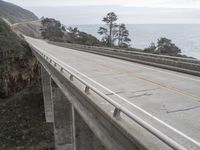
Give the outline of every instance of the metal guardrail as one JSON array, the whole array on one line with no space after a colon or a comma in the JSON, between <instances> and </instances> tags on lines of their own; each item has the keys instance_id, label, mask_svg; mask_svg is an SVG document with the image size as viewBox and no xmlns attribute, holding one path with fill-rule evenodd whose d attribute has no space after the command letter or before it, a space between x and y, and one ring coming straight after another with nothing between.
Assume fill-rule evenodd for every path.
<instances>
[{"instance_id":1,"label":"metal guardrail","mask_svg":"<svg viewBox=\"0 0 200 150\"><path fill-rule=\"evenodd\" d=\"M56 57L52 56L49 56L49 54L45 54L35 48L30 43L30 45L32 48L34 50L47 61L52 65L54 66L54 68L58 70L62 73L66 72L67 74L68 72L69 76L68 80L71 82L73 82L75 78L77 80L85 86L85 90L84 91L86 95L90 94L90 91L92 91L98 95L109 103L115 108L112 116L118 120L122 117L120 117L120 113L122 113L129 117L131 119L136 122L145 129L151 133L166 144L170 147L175 150L187 150L182 145L178 144L178 143L167 136L152 126L144 121L140 118L128 110L124 107L119 104L115 101L110 98L91 85L86 82L74 73L71 71L64 68L63 65L58 63L60 61L54 58Z\"/></svg>"}]
</instances>

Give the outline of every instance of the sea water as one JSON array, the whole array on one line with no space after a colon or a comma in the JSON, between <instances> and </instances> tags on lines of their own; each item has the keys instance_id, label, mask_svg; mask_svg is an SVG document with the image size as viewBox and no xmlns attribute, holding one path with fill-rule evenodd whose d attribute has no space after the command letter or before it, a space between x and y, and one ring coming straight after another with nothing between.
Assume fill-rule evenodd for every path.
<instances>
[{"instance_id":1,"label":"sea water","mask_svg":"<svg viewBox=\"0 0 200 150\"><path fill-rule=\"evenodd\" d=\"M130 43L132 47L143 49L148 47L152 42L156 43L159 38L164 37L171 39L173 43L174 43L181 49L182 53L183 54L200 59L200 24L190 25L192 24L165 24L167 25L161 24L141 24L143 25L137 24L130 24L126 25L130 35L131 43ZM73 25L73 27L78 27L80 31L82 31L86 32L95 36L99 39L101 39L101 37L98 33L98 28L102 25Z\"/></svg>"}]
</instances>

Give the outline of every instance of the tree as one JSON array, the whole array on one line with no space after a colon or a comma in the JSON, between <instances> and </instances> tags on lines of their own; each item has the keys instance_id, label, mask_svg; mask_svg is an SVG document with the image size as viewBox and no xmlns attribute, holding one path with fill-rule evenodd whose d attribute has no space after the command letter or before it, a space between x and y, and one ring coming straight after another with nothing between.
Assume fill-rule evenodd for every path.
<instances>
[{"instance_id":1,"label":"tree","mask_svg":"<svg viewBox=\"0 0 200 150\"><path fill-rule=\"evenodd\" d=\"M143 51L157 54L163 54L175 56L179 54L180 52L181 54L181 50L169 39L163 37L159 39L158 38L157 46L154 45L156 44L152 44L149 48L147 48Z\"/></svg>"},{"instance_id":2,"label":"tree","mask_svg":"<svg viewBox=\"0 0 200 150\"><path fill-rule=\"evenodd\" d=\"M79 38L80 31L79 31L77 27L73 28L72 27L68 27L68 31L70 31L68 33L70 34L71 38L75 39Z\"/></svg>"},{"instance_id":3,"label":"tree","mask_svg":"<svg viewBox=\"0 0 200 150\"><path fill-rule=\"evenodd\" d=\"M106 45L110 46L111 48L113 45L115 40L117 27L118 25L115 23L117 20L118 19L116 14L113 12L111 12L107 14L106 17L104 17L102 21L106 23L106 27L100 27L98 32L100 35L104 35L104 38L103 36L102 41L106 43Z\"/></svg>"},{"instance_id":4,"label":"tree","mask_svg":"<svg viewBox=\"0 0 200 150\"><path fill-rule=\"evenodd\" d=\"M62 24L58 21L52 18L43 18L41 22L42 26L40 30L41 30L41 34L44 39L48 39L53 40L57 39L61 38L59 39L63 38L65 30L65 27L61 25Z\"/></svg>"},{"instance_id":5,"label":"tree","mask_svg":"<svg viewBox=\"0 0 200 150\"><path fill-rule=\"evenodd\" d=\"M129 33L127 29L126 28L125 24L119 24L117 33L116 33L118 41L118 46L121 47L128 47L129 46L128 43L132 40L128 37L129 35Z\"/></svg>"},{"instance_id":6,"label":"tree","mask_svg":"<svg viewBox=\"0 0 200 150\"><path fill-rule=\"evenodd\" d=\"M73 28L72 27L68 27L68 36L69 34L68 42L73 43L86 45L95 46L93 45L97 46L101 45L101 42L95 37L91 35L84 32L79 31L79 29L77 27Z\"/></svg>"},{"instance_id":7,"label":"tree","mask_svg":"<svg viewBox=\"0 0 200 150\"><path fill-rule=\"evenodd\" d=\"M163 54L176 55L180 53L182 51L173 43L172 42L170 39L164 38L159 38L157 44L158 44L156 50L155 48L155 53Z\"/></svg>"},{"instance_id":8,"label":"tree","mask_svg":"<svg viewBox=\"0 0 200 150\"><path fill-rule=\"evenodd\" d=\"M153 53L155 52L156 46L154 42L152 42L149 47L144 49L144 52Z\"/></svg>"}]
</instances>

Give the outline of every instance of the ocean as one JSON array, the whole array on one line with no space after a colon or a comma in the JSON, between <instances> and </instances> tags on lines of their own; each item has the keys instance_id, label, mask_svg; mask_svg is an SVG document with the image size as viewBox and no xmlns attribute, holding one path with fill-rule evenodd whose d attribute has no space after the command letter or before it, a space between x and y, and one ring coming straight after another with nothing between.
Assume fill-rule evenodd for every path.
<instances>
[{"instance_id":1,"label":"ocean","mask_svg":"<svg viewBox=\"0 0 200 150\"><path fill-rule=\"evenodd\" d=\"M164 37L171 39L173 43L174 43L181 49L182 53L183 54L196 58L200 60L200 24L190 25L192 24L166 24L168 25L158 24L160 25L154 24L149 25L147 24L143 24L141 25L137 24L129 25L126 25L130 35L131 43L130 43L132 47L143 49L149 46L152 42L156 43L159 38ZM97 33L98 29L101 25L73 25L73 27L78 27L80 31L83 31L87 33L91 34L95 36L99 39L101 39L101 36Z\"/></svg>"}]
</instances>

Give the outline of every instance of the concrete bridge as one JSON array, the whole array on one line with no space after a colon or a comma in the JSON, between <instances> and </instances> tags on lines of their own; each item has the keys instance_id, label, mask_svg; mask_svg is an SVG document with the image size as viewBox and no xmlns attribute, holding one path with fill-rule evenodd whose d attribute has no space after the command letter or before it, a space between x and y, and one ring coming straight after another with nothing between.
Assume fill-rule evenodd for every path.
<instances>
[{"instance_id":1,"label":"concrete bridge","mask_svg":"<svg viewBox=\"0 0 200 150\"><path fill-rule=\"evenodd\" d=\"M199 74L200 62L194 60L170 57L138 54L129 53L121 51L100 49L96 47L86 47L78 45L60 45L71 48L66 48L53 45L41 40L25 37L26 40L31 46L33 53L41 64L41 72L44 98L46 121L54 124L55 146L57 150L147 150L166 150L170 149L185 150L200 150L200 79Z\"/></svg>"}]
</instances>

